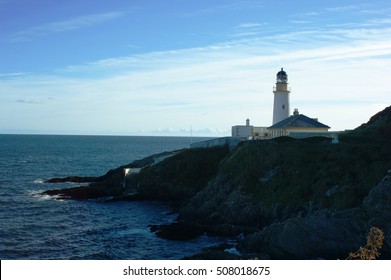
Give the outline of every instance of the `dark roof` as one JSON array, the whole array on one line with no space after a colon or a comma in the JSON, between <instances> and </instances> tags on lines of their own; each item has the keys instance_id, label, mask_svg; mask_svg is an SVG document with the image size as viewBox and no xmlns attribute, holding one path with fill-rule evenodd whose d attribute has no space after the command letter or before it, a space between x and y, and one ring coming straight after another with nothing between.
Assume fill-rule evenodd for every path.
<instances>
[{"instance_id":1,"label":"dark roof","mask_svg":"<svg viewBox=\"0 0 391 280\"><path fill-rule=\"evenodd\" d=\"M282 67L281 69L277 74L277 76L282 76L280 75L287 76L286 72L283 70L283 69Z\"/></svg>"},{"instance_id":2,"label":"dark roof","mask_svg":"<svg viewBox=\"0 0 391 280\"><path fill-rule=\"evenodd\" d=\"M299 115L293 115L269 127L268 129L289 128L303 127L318 128L330 128L330 127L317 121L317 120L313 119L301 114L297 114Z\"/></svg>"}]
</instances>

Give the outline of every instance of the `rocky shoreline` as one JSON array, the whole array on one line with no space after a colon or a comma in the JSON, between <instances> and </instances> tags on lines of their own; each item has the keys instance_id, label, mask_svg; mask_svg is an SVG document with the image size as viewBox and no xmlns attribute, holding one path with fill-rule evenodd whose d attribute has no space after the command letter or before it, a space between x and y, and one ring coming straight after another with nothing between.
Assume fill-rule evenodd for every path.
<instances>
[{"instance_id":1,"label":"rocky shoreline","mask_svg":"<svg viewBox=\"0 0 391 280\"><path fill-rule=\"evenodd\" d=\"M391 149L388 144L391 140L391 106L373 117L365 124L340 139L341 144L325 144L324 139L307 141L250 141L242 144L232 151L225 148L190 149L154 155L115 169L100 177L80 177L54 178L46 182L52 183L70 181L90 184L73 188L47 191L43 194L78 200L103 198L107 201L157 200L169 203L177 215L177 220L171 225L151 225L150 229L160 237L175 240L188 240L204 234L237 239L236 249L243 255L232 254L227 246L205 249L204 253L193 257L206 259L247 258L276 259L343 259L365 244L370 227L379 227L384 233L385 239L380 258L391 259ZM140 172L128 176L124 185L124 168L141 168Z\"/></svg>"}]
</instances>

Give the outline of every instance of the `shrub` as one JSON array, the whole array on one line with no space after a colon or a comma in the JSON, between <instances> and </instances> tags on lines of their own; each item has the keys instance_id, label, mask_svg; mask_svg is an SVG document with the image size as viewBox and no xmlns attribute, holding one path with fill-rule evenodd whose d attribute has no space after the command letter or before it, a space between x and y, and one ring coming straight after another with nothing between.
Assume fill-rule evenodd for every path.
<instances>
[{"instance_id":1,"label":"shrub","mask_svg":"<svg viewBox=\"0 0 391 280\"><path fill-rule=\"evenodd\" d=\"M379 249L380 250L383 244L384 240L384 234L382 230L376 227L372 227L367 237L367 243L364 247L360 247L356 252L352 253L349 254L348 260L373 260L377 259L380 255Z\"/></svg>"}]
</instances>

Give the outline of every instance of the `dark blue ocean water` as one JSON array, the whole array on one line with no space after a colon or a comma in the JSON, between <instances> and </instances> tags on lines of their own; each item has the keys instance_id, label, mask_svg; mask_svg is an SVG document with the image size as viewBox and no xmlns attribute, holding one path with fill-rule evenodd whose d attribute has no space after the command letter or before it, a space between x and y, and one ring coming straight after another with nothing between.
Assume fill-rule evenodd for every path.
<instances>
[{"instance_id":1,"label":"dark blue ocean water","mask_svg":"<svg viewBox=\"0 0 391 280\"><path fill-rule=\"evenodd\" d=\"M189 242L170 241L158 238L149 231L148 225L166 223L175 219L175 215L169 215L170 209L165 204L142 202L124 202L106 203L95 201L61 201L40 195L42 191L55 188L71 187L78 184L48 184L43 181L49 178L77 175L82 176L96 176L103 175L109 170L155 153L189 147L190 139L181 137L71 136L21 135L0 135L0 259L177 259L200 252L203 247L217 244L220 240L207 237L202 237Z\"/></svg>"}]
</instances>

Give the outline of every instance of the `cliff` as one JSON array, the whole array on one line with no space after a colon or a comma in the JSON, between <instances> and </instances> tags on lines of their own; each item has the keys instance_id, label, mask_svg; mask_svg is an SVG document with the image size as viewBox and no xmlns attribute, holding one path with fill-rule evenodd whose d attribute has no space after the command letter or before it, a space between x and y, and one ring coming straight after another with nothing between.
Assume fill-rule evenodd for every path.
<instances>
[{"instance_id":1,"label":"cliff","mask_svg":"<svg viewBox=\"0 0 391 280\"><path fill-rule=\"evenodd\" d=\"M371 118L369 122L349 133L341 135L339 144L331 144L327 139L313 138L300 140L281 138L269 141L248 141L239 146L220 163L218 175L179 211L178 219L207 225L207 232L230 235L244 234L244 238L238 246L242 252L257 253L261 256L276 259L307 259L324 258L329 259L344 258L364 244L370 227L376 226L384 230L386 240L381 253L382 258L391 258L391 249L390 208L391 182L390 178L391 158L390 132L391 128L391 106Z\"/></svg>"},{"instance_id":2,"label":"cliff","mask_svg":"<svg viewBox=\"0 0 391 280\"><path fill-rule=\"evenodd\" d=\"M265 141L248 141L242 143L230 152L224 148L182 150L170 154L156 155L109 172L86 187L76 188L71 192L66 190L57 190L50 193L78 199L112 196L125 200L142 199L167 201L173 204L179 216L174 224L152 227L159 236L172 239L187 239L203 233L231 237L242 236L237 248L243 253L258 254L260 258L283 259L343 259L364 244L370 227L377 226L383 230L386 238L380 258L391 258L391 144L391 107L388 107L355 130L341 135L339 144L331 144L328 138L311 138L299 140L286 137ZM134 175L127 189L123 190L123 167L144 167L139 174ZM93 195L76 195L82 190ZM160 162L155 159L165 157Z\"/></svg>"}]
</instances>

